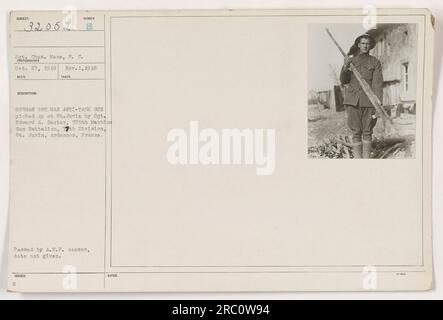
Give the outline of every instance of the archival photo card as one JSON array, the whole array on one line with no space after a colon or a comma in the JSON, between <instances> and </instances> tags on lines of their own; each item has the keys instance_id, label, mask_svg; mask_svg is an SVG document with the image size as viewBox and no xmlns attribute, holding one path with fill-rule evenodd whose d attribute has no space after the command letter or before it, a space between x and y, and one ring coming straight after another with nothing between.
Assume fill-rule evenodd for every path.
<instances>
[{"instance_id":1,"label":"archival photo card","mask_svg":"<svg viewBox=\"0 0 443 320\"><path fill-rule=\"evenodd\" d=\"M360 9L280 10L105 11L11 11L9 45L11 150L8 290L15 292L193 292L374 291L428 290L433 288L431 204L432 88L434 27L432 14L426 9L379 9L368 12Z\"/></svg>"}]
</instances>

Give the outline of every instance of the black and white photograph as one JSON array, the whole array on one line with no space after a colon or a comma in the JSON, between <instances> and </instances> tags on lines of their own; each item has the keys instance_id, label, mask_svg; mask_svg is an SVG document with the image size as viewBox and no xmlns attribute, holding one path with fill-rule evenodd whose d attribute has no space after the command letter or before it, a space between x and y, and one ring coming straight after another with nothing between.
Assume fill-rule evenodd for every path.
<instances>
[{"instance_id":1,"label":"black and white photograph","mask_svg":"<svg viewBox=\"0 0 443 320\"><path fill-rule=\"evenodd\" d=\"M310 24L308 32L308 158L343 159L400 159L415 158L415 150L417 95L417 24L377 24L367 30L363 24Z\"/></svg>"}]
</instances>

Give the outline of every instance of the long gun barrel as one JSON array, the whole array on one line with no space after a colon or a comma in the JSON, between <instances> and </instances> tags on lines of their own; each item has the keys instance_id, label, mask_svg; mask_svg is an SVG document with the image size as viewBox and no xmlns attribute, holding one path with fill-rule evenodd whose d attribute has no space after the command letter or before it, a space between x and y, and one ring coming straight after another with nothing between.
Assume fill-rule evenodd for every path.
<instances>
[{"instance_id":1,"label":"long gun barrel","mask_svg":"<svg viewBox=\"0 0 443 320\"><path fill-rule=\"evenodd\" d=\"M382 106L382 104L377 96L373 91L369 84L365 80L355 66L354 66L351 61L350 66L350 70L352 71L363 90L368 97L370 101L373 105L378 113L392 124L394 124L392 120L389 116L386 111ZM346 57L346 54L337 42L327 27L326 29L327 33L344 57Z\"/></svg>"}]
</instances>

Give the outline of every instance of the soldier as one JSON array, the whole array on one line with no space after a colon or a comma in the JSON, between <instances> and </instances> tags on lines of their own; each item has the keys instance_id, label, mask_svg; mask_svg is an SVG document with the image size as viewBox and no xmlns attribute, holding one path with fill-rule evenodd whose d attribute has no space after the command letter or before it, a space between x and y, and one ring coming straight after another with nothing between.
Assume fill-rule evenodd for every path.
<instances>
[{"instance_id":1,"label":"soldier","mask_svg":"<svg viewBox=\"0 0 443 320\"><path fill-rule=\"evenodd\" d=\"M340 75L340 82L345 85L344 96L344 103L347 113L347 119L348 125L353 134L352 141L352 150L355 158L370 158L371 153L373 129L377 120L374 107L358 82L355 76L350 70L350 63L352 63L372 89L381 102L382 101L383 91L383 84L382 67L380 61L375 57L368 53L375 45L375 40L368 34L363 34L355 39L354 43L345 59Z\"/></svg>"}]
</instances>

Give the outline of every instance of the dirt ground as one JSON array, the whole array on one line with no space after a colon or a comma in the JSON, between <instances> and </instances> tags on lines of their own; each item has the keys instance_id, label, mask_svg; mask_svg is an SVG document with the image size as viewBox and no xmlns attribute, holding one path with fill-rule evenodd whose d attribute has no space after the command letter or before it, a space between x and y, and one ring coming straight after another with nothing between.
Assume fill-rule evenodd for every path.
<instances>
[{"instance_id":1,"label":"dirt ground","mask_svg":"<svg viewBox=\"0 0 443 320\"><path fill-rule=\"evenodd\" d=\"M317 158L351 158L354 156L348 154L349 149L339 143L338 145L334 141L348 137L348 139L353 135L347 125L346 111L338 112L332 111L320 105L312 104L308 106L308 152L310 157ZM395 131L389 129L389 125L386 125L387 131L381 118L379 118L374 129L373 140L373 150L371 158L415 158L415 115L411 114L403 114L399 117L393 119Z\"/></svg>"}]
</instances>

